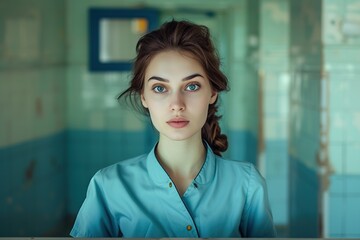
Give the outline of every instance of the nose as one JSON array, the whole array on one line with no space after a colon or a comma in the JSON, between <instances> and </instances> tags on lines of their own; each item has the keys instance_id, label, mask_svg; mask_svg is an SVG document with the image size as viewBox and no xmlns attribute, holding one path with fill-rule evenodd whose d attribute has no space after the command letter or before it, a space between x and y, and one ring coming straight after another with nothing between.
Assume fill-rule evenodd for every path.
<instances>
[{"instance_id":1,"label":"nose","mask_svg":"<svg viewBox=\"0 0 360 240\"><path fill-rule=\"evenodd\" d=\"M175 112L184 111L185 109L185 105L182 94L180 93L174 93L174 94L171 99L170 106L170 110Z\"/></svg>"}]
</instances>

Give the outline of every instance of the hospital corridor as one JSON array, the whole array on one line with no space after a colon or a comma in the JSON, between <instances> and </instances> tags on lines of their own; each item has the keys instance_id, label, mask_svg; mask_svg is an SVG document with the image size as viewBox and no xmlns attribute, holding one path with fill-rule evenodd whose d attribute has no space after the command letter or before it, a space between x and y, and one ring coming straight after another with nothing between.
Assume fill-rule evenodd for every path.
<instances>
[{"instance_id":1,"label":"hospital corridor","mask_svg":"<svg viewBox=\"0 0 360 240\"><path fill-rule=\"evenodd\" d=\"M130 80L137 41L145 34L156 29L163 23L172 20L186 20L208 27L221 61L221 69L228 79L231 90L218 95L221 131L228 136L229 149L222 156L238 161L247 161L255 165L266 181L270 206L278 238L360 238L360 4L360 0L168 0L0 0L0 237L68 237L79 210L85 198L90 180L98 170L124 160L149 152L157 142L158 135L149 118L139 114L116 98L127 88Z\"/></svg>"}]
</instances>

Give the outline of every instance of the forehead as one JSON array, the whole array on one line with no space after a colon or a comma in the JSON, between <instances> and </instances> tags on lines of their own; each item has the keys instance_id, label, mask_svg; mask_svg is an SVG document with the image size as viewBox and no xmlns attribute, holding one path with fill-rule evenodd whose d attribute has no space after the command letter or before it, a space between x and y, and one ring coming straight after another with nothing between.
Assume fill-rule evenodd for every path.
<instances>
[{"instance_id":1,"label":"forehead","mask_svg":"<svg viewBox=\"0 0 360 240\"><path fill-rule=\"evenodd\" d=\"M158 53L151 59L149 64L145 72L145 76L154 75L163 75L164 77L168 75L187 75L195 73L200 73L205 74L204 70L200 62L190 53L182 51L168 50L170 51L165 51Z\"/></svg>"}]
</instances>

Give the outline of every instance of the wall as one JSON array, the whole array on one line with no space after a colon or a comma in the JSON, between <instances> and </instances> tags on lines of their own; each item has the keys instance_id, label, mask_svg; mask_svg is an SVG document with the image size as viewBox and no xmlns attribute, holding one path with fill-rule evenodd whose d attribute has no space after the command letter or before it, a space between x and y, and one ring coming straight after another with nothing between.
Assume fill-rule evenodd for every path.
<instances>
[{"instance_id":1,"label":"wall","mask_svg":"<svg viewBox=\"0 0 360 240\"><path fill-rule=\"evenodd\" d=\"M284 230L288 223L288 155L288 147L289 105L289 85L290 81L289 66L289 45L290 19L289 15L290 11L289 1L283 0L261 0L260 25L260 53L259 55L260 65L259 69L261 78L260 87L262 94L259 101L262 101L262 111L261 122L262 128L260 141L264 144L261 150L260 166L266 177L268 187L270 203L273 211L273 215L275 223L283 228L279 232Z\"/></svg>"},{"instance_id":2,"label":"wall","mask_svg":"<svg viewBox=\"0 0 360 240\"><path fill-rule=\"evenodd\" d=\"M68 177L68 211L71 216L76 215L85 197L88 183L90 179L99 169L117 162L149 151L153 144L152 137L153 133L146 119L134 114L119 104L116 98L128 85L130 72L89 72L88 67L88 27L87 23L89 6L99 5L100 1L67 1L67 16L66 20L69 51L67 57L68 64L67 71L67 124L68 128L67 155L68 163L67 167ZM121 2L101 1L101 6L122 7Z\"/></svg>"},{"instance_id":3,"label":"wall","mask_svg":"<svg viewBox=\"0 0 360 240\"><path fill-rule=\"evenodd\" d=\"M324 44L324 87L327 91L327 99L328 104L327 113L327 124L328 138L327 143L329 164L331 172L324 192L324 211L326 213L324 224L324 237L333 237L346 238L350 237L359 238L360 234L359 224L360 218L360 210L358 204L360 201L360 164L359 160L360 150L360 108L357 103L360 99L358 92L360 88L360 72L359 68L360 64L360 2L348 0L342 2L332 0L328 1L323 1L323 31L322 36Z\"/></svg>"},{"instance_id":4,"label":"wall","mask_svg":"<svg viewBox=\"0 0 360 240\"><path fill-rule=\"evenodd\" d=\"M290 237L317 237L321 235L321 230L320 226L321 220L320 212L321 206L320 190L318 158L321 147L320 142L321 126L320 117L323 113L320 100L322 93L322 79L321 75L322 65L321 26L321 16L322 12L321 1L317 0L302 0L304 1L291 0L290 3L290 64L291 79L289 89L290 93L289 146L289 227Z\"/></svg>"},{"instance_id":5,"label":"wall","mask_svg":"<svg viewBox=\"0 0 360 240\"><path fill-rule=\"evenodd\" d=\"M222 124L224 131L228 136L229 146L228 151L223 155L229 158L245 161L249 161L256 164L257 160L258 138L258 76L257 72L258 68L258 58L255 56L258 51L259 25L258 27L259 9L259 1L239 1L237 5L230 8L224 13L224 18L222 31L225 38L222 43L227 45L224 47L222 56L225 60L225 72L228 77L230 85L230 91L221 98L223 118ZM251 43L249 39L255 39Z\"/></svg>"},{"instance_id":6,"label":"wall","mask_svg":"<svg viewBox=\"0 0 360 240\"><path fill-rule=\"evenodd\" d=\"M291 236L302 237L360 237L358 225L360 214L358 204L360 197L360 192L358 186L360 182L360 165L358 159L360 153L359 134L360 127L359 108L356 104L358 98L357 89L359 89L359 71L357 67L360 61L359 45L360 41L360 6L358 1L291 1L291 14L292 18L291 33L291 59L292 65L291 94L291 116L289 152L290 156L290 230Z\"/></svg>"},{"instance_id":7,"label":"wall","mask_svg":"<svg viewBox=\"0 0 360 240\"><path fill-rule=\"evenodd\" d=\"M64 1L52 0L38 0L30 2L21 0L0 2L0 135L0 179L1 183L0 200L0 236L49 236L56 235L59 226L64 222L66 211L66 160L65 143L66 139L65 124L65 53L65 8Z\"/></svg>"}]
</instances>

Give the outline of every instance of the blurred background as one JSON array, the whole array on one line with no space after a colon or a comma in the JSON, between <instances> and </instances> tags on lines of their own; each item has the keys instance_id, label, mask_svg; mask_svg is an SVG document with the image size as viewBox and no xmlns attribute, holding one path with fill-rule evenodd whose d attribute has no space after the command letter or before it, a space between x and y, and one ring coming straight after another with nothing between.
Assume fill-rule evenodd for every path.
<instances>
[{"instance_id":1,"label":"blurred background","mask_svg":"<svg viewBox=\"0 0 360 240\"><path fill-rule=\"evenodd\" d=\"M148 120L140 117L117 102L116 96L127 87L137 39L146 32L173 18L189 20L209 27L221 58L223 70L229 78L231 91L221 96L222 131L228 135L230 146L224 157L253 162L266 178L273 215L280 237L360 237L360 94L360 0L168 0L0 0L0 236L66 236L84 199L90 178L100 168L149 151L155 142L157 137Z\"/></svg>"}]
</instances>

